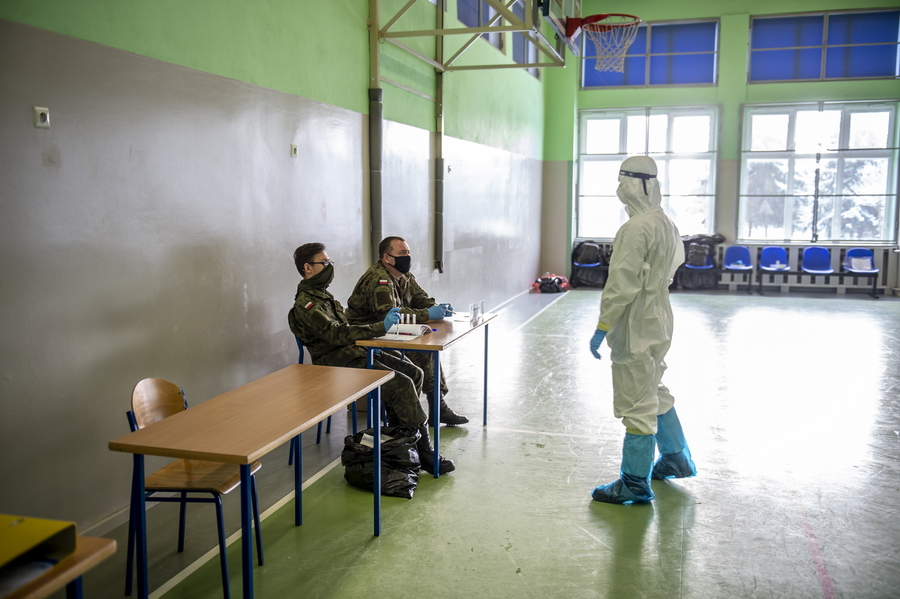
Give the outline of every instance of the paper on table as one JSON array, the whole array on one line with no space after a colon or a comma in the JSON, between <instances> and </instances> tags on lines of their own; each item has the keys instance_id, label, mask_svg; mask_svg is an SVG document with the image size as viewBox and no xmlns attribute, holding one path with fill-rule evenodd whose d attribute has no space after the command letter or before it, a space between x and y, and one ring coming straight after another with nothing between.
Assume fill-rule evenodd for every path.
<instances>
[{"instance_id":1,"label":"paper on table","mask_svg":"<svg viewBox=\"0 0 900 599\"><path fill-rule=\"evenodd\" d=\"M391 328L389 333L375 339L386 340L410 340L418 337L424 334L431 333L431 327L423 324L398 324Z\"/></svg>"}]
</instances>

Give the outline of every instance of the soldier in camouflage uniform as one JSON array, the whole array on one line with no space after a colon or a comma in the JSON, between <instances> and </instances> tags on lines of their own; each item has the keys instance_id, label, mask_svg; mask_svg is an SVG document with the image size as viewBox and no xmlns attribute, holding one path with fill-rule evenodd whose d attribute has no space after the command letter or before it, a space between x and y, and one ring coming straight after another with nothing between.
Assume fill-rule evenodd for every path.
<instances>
[{"instance_id":1,"label":"soldier in camouflage uniform","mask_svg":"<svg viewBox=\"0 0 900 599\"><path fill-rule=\"evenodd\" d=\"M355 345L355 341L374 338L385 334L386 330L399 322L399 311L392 311L380 322L364 325L349 325L342 306L327 290L334 276L334 267L322 243L311 243L298 247L294 254L295 263L303 279L299 284L293 307L288 315L290 329L309 351L314 363L320 365L360 368L367 368L366 349ZM423 376L422 371L410 362L383 352L375 356L374 367L383 370L394 370L395 376L382 386L384 402L392 424L419 430L420 438L417 444L422 467L433 474L434 459L425 414L419 401ZM439 456L441 474L452 472L456 467L451 460Z\"/></svg>"},{"instance_id":2,"label":"soldier in camouflage uniform","mask_svg":"<svg viewBox=\"0 0 900 599\"><path fill-rule=\"evenodd\" d=\"M352 324L371 324L383 320L388 311L394 308L401 308L401 313L414 315L416 322L423 323L429 320L439 320L453 313L450 304L437 304L418 284L413 274L409 272L411 260L409 247L403 238L392 236L384 239L379 245L379 259L362 275L348 301L347 317ZM432 356L426 352L408 352L407 357L425 373L423 388L429 403L429 424L435 425L431 420L433 413L434 389L434 364ZM440 376L440 422L449 425L466 424L468 418L453 411L446 403L444 397L448 391L442 370Z\"/></svg>"}]
</instances>

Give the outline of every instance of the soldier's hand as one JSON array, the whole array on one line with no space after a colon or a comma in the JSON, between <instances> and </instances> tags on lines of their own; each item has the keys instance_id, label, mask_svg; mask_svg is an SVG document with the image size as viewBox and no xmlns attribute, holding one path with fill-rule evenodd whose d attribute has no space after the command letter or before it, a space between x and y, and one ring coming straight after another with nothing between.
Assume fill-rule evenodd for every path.
<instances>
[{"instance_id":1,"label":"soldier's hand","mask_svg":"<svg viewBox=\"0 0 900 599\"><path fill-rule=\"evenodd\" d=\"M428 308L427 309L428 316L430 320L440 320L444 318L446 314L445 309L443 305L435 305Z\"/></svg>"},{"instance_id":2,"label":"soldier's hand","mask_svg":"<svg viewBox=\"0 0 900 599\"><path fill-rule=\"evenodd\" d=\"M386 332L389 332L391 328L399 324L400 320L400 308L392 308L387 314L383 322Z\"/></svg>"}]
</instances>

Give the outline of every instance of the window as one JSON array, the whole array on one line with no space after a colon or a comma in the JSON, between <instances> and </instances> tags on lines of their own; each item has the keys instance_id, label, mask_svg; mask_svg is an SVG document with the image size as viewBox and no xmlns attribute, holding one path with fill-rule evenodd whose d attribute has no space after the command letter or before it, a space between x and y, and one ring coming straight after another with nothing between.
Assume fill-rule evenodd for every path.
<instances>
[{"instance_id":1,"label":"window","mask_svg":"<svg viewBox=\"0 0 900 599\"><path fill-rule=\"evenodd\" d=\"M875 78L898 78L898 52L900 37L900 10L874 12L831 12L783 17L756 17L751 20L749 82L757 82Z\"/></svg>"},{"instance_id":2,"label":"window","mask_svg":"<svg viewBox=\"0 0 900 599\"><path fill-rule=\"evenodd\" d=\"M894 243L897 208L897 102L855 103L822 103L773 106L747 106L744 110L741 186L739 200L739 238L748 241L877 242Z\"/></svg>"},{"instance_id":3,"label":"window","mask_svg":"<svg viewBox=\"0 0 900 599\"><path fill-rule=\"evenodd\" d=\"M596 71L597 49L593 42L583 33L582 87L587 88L632 86L659 86L712 85L716 83L718 36L718 21L701 21L685 23L640 24L635 40L626 52L624 72Z\"/></svg>"},{"instance_id":4,"label":"window","mask_svg":"<svg viewBox=\"0 0 900 599\"><path fill-rule=\"evenodd\" d=\"M614 237L617 230L628 218L623 206L616 196L619 166L627 156L647 154L656 160L664 210L673 220L682 234L709 234L713 233L717 122L717 109L713 107L680 108L655 108L582 112L580 124L579 181L576 215L576 236L580 238L605 239Z\"/></svg>"},{"instance_id":5,"label":"window","mask_svg":"<svg viewBox=\"0 0 900 599\"><path fill-rule=\"evenodd\" d=\"M515 63L520 64L533 64L538 62L538 48L522 33L513 32L512 35L512 58ZM525 20L525 7L522 0L518 0L512 7L512 12L521 19ZM526 69L528 73L537 78L540 70L535 67Z\"/></svg>"},{"instance_id":6,"label":"window","mask_svg":"<svg viewBox=\"0 0 900 599\"><path fill-rule=\"evenodd\" d=\"M498 13L484 0L458 0L457 5L457 18L464 24L469 27L487 27L489 22ZM490 32L488 33L483 33L482 37L498 49L502 48L502 36L500 32ZM495 21L494 26L499 22Z\"/></svg>"}]
</instances>

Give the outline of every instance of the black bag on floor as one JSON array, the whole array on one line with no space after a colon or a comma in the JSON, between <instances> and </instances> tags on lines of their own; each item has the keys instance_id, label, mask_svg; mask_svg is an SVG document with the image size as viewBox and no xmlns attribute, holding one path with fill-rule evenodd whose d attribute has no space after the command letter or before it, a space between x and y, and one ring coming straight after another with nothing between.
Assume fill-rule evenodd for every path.
<instances>
[{"instance_id":1,"label":"black bag on floor","mask_svg":"<svg viewBox=\"0 0 900 599\"><path fill-rule=\"evenodd\" d=\"M383 427L381 431L383 440L381 446L382 495L411 499L417 485L420 466L419 456L416 444L419 438L418 430L401 427ZM344 438L345 445L341 455L341 462L345 469L344 477L351 485L372 491L374 486L374 453L372 445L374 430L370 428Z\"/></svg>"}]
</instances>

